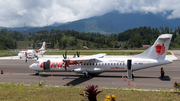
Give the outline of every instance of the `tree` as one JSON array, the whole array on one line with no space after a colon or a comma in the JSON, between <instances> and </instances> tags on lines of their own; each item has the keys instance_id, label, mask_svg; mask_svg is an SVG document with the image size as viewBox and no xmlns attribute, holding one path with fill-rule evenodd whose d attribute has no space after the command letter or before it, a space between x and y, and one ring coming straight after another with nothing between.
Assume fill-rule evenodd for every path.
<instances>
[{"instance_id":1,"label":"tree","mask_svg":"<svg viewBox=\"0 0 180 101\"><path fill-rule=\"evenodd\" d=\"M142 47L142 38L140 34L138 33L136 34L135 35L135 36L130 39L130 41L133 47L137 47L138 48Z\"/></svg>"},{"instance_id":2,"label":"tree","mask_svg":"<svg viewBox=\"0 0 180 101\"><path fill-rule=\"evenodd\" d=\"M33 49L35 49L35 43L33 41Z\"/></svg>"}]
</instances>

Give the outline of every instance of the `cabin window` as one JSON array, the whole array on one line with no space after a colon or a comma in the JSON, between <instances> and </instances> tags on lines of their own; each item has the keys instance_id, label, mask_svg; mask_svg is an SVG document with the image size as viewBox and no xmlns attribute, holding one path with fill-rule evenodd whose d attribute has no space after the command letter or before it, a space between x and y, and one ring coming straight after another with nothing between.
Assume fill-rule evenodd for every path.
<instances>
[{"instance_id":1,"label":"cabin window","mask_svg":"<svg viewBox=\"0 0 180 101\"><path fill-rule=\"evenodd\" d=\"M116 64L119 65L119 63Z\"/></svg>"},{"instance_id":2,"label":"cabin window","mask_svg":"<svg viewBox=\"0 0 180 101\"><path fill-rule=\"evenodd\" d=\"M116 65L116 63L113 64Z\"/></svg>"},{"instance_id":3,"label":"cabin window","mask_svg":"<svg viewBox=\"0 0 180 101\"><path fill-rule=\"evenodd\" d=\"M96 65L98 65L97 62Z\"/></svg>"},{"instance_id":4,"label":"cabin window","mask_svg":"<svg viewBox=\"0 0 180 101\"><path fill-rule=\"evenodd\" d=\"M91 63L90 64L91 66Z\"/></svg>"},{"instance_id":5,"label":"cabin window","mask_svg":"<svg viewBox=\"0 0 180 101\"><path fill-rule=\"evenodd\" d=\"M125 65L125 63L122 64Z\"/></svg>"},{"instance_id":6,"label":"cabin window","mask_svg":"<svg viewBox=\"0 0 180 101\"><path fill-rule=\"evenodd\" d=\"M94 66L94 63L93 64Z\"/></svg>"},{"instance_id":7,"label":"cabin window","mask_svg":"<svg viewBox=\"0 0 180 101\"><path fill-rule=\"evenodd\" d=\"M85 63L84 64L85 66Z\"/></svg>"},{"instance_id":8,"label":"cabin window","mask_svg":"<svg viewBox=\"0 0 180 101\"><path fill-rule=\"evenodd\" d=\"M107 65L107 63L104 64Z\"/></svg>"},{"instance_id":9,"label":"cabin window","mask_svg":"<svg viewBox=\"0 0 180 101\"><path fill-rule=\"evenodd\" d=\"M104 65L104 63L101 64Z\"/></svg>"},{"instance_id":10,"label":"cabin window","mask_svg":"<svg viewBox=\"0 0 180 101\"><path fill-rule=\"evenodd\" d=\"M88 63L87 64L88 66Z\"/></svg>"},{"instance_id":11,"label":"cabin window","mask_svg":"<svg viewBox=\"0 0 180 101\"><path fill-rule=\"evenodd\" d=\"M107 64L110 65L110 63Z\"/></svg>"}]
</instances>

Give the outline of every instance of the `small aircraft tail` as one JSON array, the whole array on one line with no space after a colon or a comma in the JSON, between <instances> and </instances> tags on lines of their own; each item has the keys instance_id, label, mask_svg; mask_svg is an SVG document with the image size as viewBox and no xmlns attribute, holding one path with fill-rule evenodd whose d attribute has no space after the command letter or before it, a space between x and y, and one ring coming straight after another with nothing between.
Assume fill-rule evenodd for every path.
<instances>
[{"instance_id":1,"label":"small aircraft tail","mask_svg":"<svg viewBox=\"0 0 180 101\"><path fill-rule=\"evenodd\" d=\"M43 42L43 44L41 48L38 50L45 50L45 42Z\"/></svg>"},{"instance_id":2,"label":"small aircraft tail","mask_svg":"<svg viewBox=\"0 0 180 101\"><path fill-rule=\"evenodd\" d=\"M169 47L172 36L172 34L164 34L160 35L152 46L142 53L137 55L135 55L135 57L144 58L153 59L157 59L164 60L167 53L167 51Z\"/></svg>"}]
</instances>

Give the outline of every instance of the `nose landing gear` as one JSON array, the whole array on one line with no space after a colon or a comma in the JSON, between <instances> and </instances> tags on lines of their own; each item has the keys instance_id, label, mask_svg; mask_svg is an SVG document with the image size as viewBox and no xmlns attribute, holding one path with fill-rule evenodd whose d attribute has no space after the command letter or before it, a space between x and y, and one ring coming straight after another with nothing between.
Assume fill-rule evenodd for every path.
<instances>
[{"instance_id":1,"label":"nose landing gear","mask_svg":"<svg viewBox=\"0 0 180 101\"><path fill-rule=\"evenodd\" d=\"M39 71L36 71L35 75L39 75Z\"/></svg>"}]
</instances>

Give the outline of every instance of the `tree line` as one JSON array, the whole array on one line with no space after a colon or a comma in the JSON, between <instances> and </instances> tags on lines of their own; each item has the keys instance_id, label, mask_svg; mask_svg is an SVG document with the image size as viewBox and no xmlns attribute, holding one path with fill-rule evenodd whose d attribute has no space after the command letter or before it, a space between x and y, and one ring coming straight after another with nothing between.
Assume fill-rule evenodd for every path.
<instances>
[{"instance_id":1,"label":"tree line","mask_svg":"<svg viewBox=\"0 0 180 101\"><path fill-rule=\"evenodd\" d=\"M69 49L69 47L76 47L76 49L80 49L83 47L81 46L86 46L90 48L90 49L107 48L120 49L118 48L125 49L139 48L143 45L152 45L159 35L167 33L173 34L173 37L171 43L170 48L179 48L180 44L180 27L175 28L175 30L169 29L168 27L162 28L164 27L154 28L149 27L143 26L145 27L141 27L127 30L118 34L110 34L104 35L104 34L88 32L89 33L80 32L72 30L63 30L51 29L51 31L45 30L38 31L34 33L28 32L30 33L22 34L21 32L17 31L11 31L13 30L8 31L7 29L1 29L0 32L0 48L1 50L8 49L16 49L17 47L17 41L33 41L33 47L34 49L37 45L39 47L38 43L42 43L44 41L48 43L51 43L48 48L55 48L55 47L55 45L59 47L56 47L56 48L63 49Z\"/></svg>"}]
</instances>

